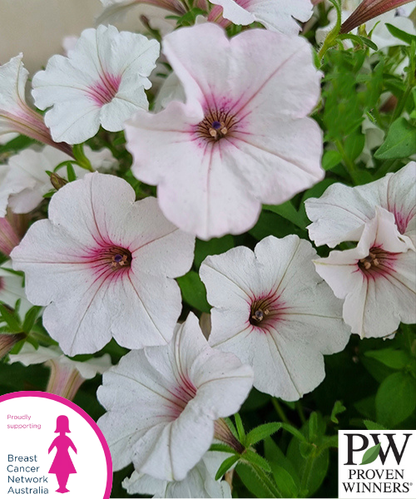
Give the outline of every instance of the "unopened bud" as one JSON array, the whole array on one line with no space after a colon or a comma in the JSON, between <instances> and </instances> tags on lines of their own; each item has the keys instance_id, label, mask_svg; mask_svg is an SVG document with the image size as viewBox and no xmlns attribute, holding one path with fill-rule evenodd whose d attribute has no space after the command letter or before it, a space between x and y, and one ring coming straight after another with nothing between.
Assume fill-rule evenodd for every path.
<instances>
[{"instance_id":1,"label":"unopened bud","mask_svg":"<svg viewBox=\"0 0 416 499\"><path fill-rule=\"evenodd\" d=\"M362 2L346 21L341 25L341 33L346 33L374 18L389 11L411 2L413 0L363 0Z\"/></svg>"},{"instance_id":2,"label":"unopened bud","mask_svg":"<svg viewBox=\"0 0 416 499\"><path fill-rule=\"evenodd\" d=\"M0 251L6 255L9 256L11 252L15 246L19 245L20 241L19 237L16 233L12 226L6 218L0 218Z\"/></svg>"},{"instance_id":3,"label":"unopened bud","mask_svg":"<svg viewBox=\"0 0 416 499\"><path fill-rule=\"evenodd\" d=\"M57 174L53 172L50 175L50 180L53 187L57 190L58 190L64 186L68 183L68 181Z\"/></svg>"},{"instance_id":4,"label":"unopened bud","mask_svg":"<svg viewBox=\"0 0 416 499\"><path fill-rule=\"evenodd\" d=\"M22 340L26 337L26 333L19 333L17 334L0 334L0 359L1 359L7 355L11 350L14 346L15 344Z\"/></svg>"}]
</instances>

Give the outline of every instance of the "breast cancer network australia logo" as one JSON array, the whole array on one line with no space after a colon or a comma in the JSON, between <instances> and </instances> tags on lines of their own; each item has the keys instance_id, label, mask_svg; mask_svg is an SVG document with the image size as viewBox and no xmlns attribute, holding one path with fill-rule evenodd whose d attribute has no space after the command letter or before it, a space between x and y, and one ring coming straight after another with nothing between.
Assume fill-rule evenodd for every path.
<instances>
[{"instance_id":1,"label":"breast cancer network australia logo","mask_svg":"<svg viewBox=\"0 0 416 499\"><path fill-rule=\"evenodd\" d=\"M69 478L69 475L77 473L71 458L69 451L71 447L76 454L77 450L71 439L65 434L71 433L69 427L69 421L67 416L63 415L57 417L55 433L60 433L53 441L48 450L48 454L56 447L56 452L54 460L49 471L50 474L55 474L59 487L55 492L62 493L70 492L66 486Z\"/></svg>"}]
</instances>

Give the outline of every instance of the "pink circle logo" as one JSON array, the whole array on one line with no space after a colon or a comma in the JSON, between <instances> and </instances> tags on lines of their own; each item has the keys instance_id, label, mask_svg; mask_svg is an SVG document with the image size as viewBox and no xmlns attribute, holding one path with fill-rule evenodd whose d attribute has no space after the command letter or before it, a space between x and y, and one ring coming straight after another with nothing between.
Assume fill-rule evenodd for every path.
<instances>
[{"instance_id":1,"label":"pink circle logo","mask_svg":"<svg viewBox=\"0 0 416 499\"><path fill-rule=\"evenodd\" d=\"M68 499L74 498L109 499L112 485L112 467L110 451L101 430L90 416L74 403L62 397L47 392L17 392L0 396L0 440L1 444L0 457L0 498L12 494L47 494L52 498L58 497Z\"/></svg>"}]
</instances>

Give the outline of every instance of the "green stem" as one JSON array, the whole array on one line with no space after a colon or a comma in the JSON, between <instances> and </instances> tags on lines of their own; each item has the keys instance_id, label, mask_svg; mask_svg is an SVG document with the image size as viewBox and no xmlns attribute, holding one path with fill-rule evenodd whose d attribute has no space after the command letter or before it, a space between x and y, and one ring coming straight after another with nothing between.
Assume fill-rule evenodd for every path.
<instances>
[{"instance_id":1,"label":"green stem","mask_svg":"<svg viewBox=\"0 0 416 499\"><path fill-rule=\"evenodd\" d=\"M302 474L300 491L304 496L305 498L307 495L307 490L308 492L307 485L312 471L313 465L313 463L315 459L316 449L314 449L311 453L307 460L305 468L303 474Z\"/></svg>"},{"instance_id":2,"label":"green stem","mask_svg":"<svg viewBox=\"0 0 416 499\"><path fill-rule=\"evenodd\" d=\"M304 414L303 407L300 401L299 400L296 404L296 407L297 411L303 425L306 421L306 419Z\"/></svg>"},{"instance_id":3,"label":"green stem","mask_svg":"<svg viewBox=\"0 0 416 499\"><path fill-rule=\"evenodd\" d=\"M272 400L273 405L275 409L281 420L282 421L288 424L291 424L284 412L283 409L279 403L276 398L273 397Z\"/></svg>"}]
</instances>

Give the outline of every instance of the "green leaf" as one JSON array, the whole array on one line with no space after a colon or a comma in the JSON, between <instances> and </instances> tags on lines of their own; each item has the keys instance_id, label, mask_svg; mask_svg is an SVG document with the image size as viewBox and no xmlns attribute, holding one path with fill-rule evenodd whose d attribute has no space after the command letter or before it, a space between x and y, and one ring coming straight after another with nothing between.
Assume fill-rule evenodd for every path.
<instances>
[{"instance_id":1,"label":"green leaf","mask_svg":"<svg viewBox=\"0 0 416 499\"><path fill-rule=\"evenodd\" d=\"M189 305L194 308L202 312L208 313L210 310L210 306L207 301L206 296L206 291L205 287L200 279L199 275L194 271L190 271L184 276L178 278L177 281L181 289L182 295L183 300Z\"/></svg>"},{"instance_id":2,"label":"green leaf","mask_svg":"<svg viewBox=\"0 0 416 499\"><path fill-rule=\"evenodd\" d=\"M240 457L239 455L234 455L229 457L221 464L215 476L215 480L219 480L233 465L239 461Z\"/></svg>"},{"instance_id":3,"label":"green leaf","mask_svg":"<svg viewBox=\"0 0 416 499\"><path fill-rule=\"evenodd\" d=\"M7 309L4 305L0 304L0 312L2 321L6 322L6 323L9 327L10 332L14 332L18 333L21 332L21 326L20 321L16 318L14 314Z\"/></svg>"},{"instance_id":4,"label":"green leaf","mask_svg":"<svg viewBox=\"0 0 416 499\"><path fill-rule=\"evenodd\" d=\"M311 455L315 448L311 443L305 442L301 442L299 446L300 453L301 455L304 459L308 459L310 455Z\"/></svg>"},{"instance_id":5,"label":"green leaf","mask_svg":"<svg viewBox=\"0 0 416 499\"><path fill-rule=\"evenodd\" d=\"M308 430L309 436L308 440L312 443L316 440L318 432L318 417L316 412L312 412L310 416L309 422L309 426Z\"/></svg>"},{"instance_id":6,"label":"green leaf","mask_svg":"<svg viewBox=\"0 0 416 499\"><path fill-rule=\"evenodd\" d=\"M195 247L195 266L198 268L206 257L210 255L216 255L224 253L230 249L234 247L234 239L232 235L227 235L221 238L213 238L208 241L204 241L197 239Z\"/></svg>"},{"instance_id":7,"label":"green leaf","mask_svg":"<svg viewBox=\"0 0 416 499\"><path fill-rule=\"evenodd\" d=\"M69 162L68 161L67 168L67 176L68 182L71 182L76 180L76 176L75 171L71 163Z\"/></svg>"},{"instance_id":8,"label":"green leaf","mask_svg":"<svg viewBox=\"0 0 416 499\"><path fill-rule=\"evenodd\" d=\"M336 424L339 424L339 422L336 416L341 413L345 411L346 411L346 407L340 401L336 401L332 410L331 415L331 421Z\"/></svg>"},{"instance_id":9,"label":"green leaf","mask_svg":"<svg viewBox=\"0 0 416 499\"><path fill-rule=\"evenodd\" d=\"M274 465L278 465L279 467L283 467L291 476L296 485L297 489L301 488L300 487L300 480L296 470L293 464L290 459L288 459L282 451L276 444L271 437L265 439L264 444L265 456L269 463L272 469L272 473L274 473ZM281 495L285 497L285 493Z\"/></svg>"},{"instance_id":10,"label":"green leaf","mask_svg":"<svg viewBox=\"0 0 416 499\"><path fill-rule=\"evenodd\" d=\"M276 482L278 488L284 498L297 498L299 493L299 488L291 474L283 467L275 463L270 463L272 470L273 476Z\"/></svg>"},{"instance_id":11,"label":"green leaf","mask_svg":"<svg viewBox=\"0 0 416 499\"><path fill-rule=\"evenodd\" d=\"M281 423L283 429L287 431L293 435L296 438L302 442L307 442L307 441L304 435L298 430L291 425L286 423Z\"/></svg>"},{"instance_id":12,"label":"green leaf","mask_svg":"<svg viewBox=\"0 0 416 499\"><path fill-rule=\"evenodd\" d=\"M242 420L239 414L237 412L234 416L236 427L238 434L239 440L240 442L244 442L245 438L245 431L243 425Z\"/></svg>"},{"instance_id":13,"label":"green leaf","mask_svg":"<svg viewBox=\"0 0 416 499\"><path fill-rule=\"evenodd\" d=\"M39 314L42 309L43 308L39 306L35 306L31 308L30 308L28 312L26 313L22 328L22 331L26 333L30 333L36 320L39 315Z\"/></svg>"},{"instance_id":14,"label":"green leaf","mask_svg":"<svg viewBox=\"0 0 416 499\"><path fill-rule=\"evenodd\" d=\"M266 423L255 428L248 433L246 439L246 445L249 446L253 445L277 432L283 425L280 423Z\"/></svg>"},{"instance_id":15,"label":"green leaf","mask_svg":"<svg viewBox=\"0 0 416 499\"><path fill-rule=\"evenodd\" d=\"M301 229L304 230L307 224L308 224L308 220L301 215L295 208L291 202L292 201L288 201L278 206L269 205L265 205L264 208L269 211L271 211L290 221Z\"/></svg>"},{"instance_id":16,"label":"green leaf","mask_svg":"<svg viewBox=\"0 0 416 499\"><path fill-rule=\"evenodd\" d=\"M386 428L378 423L368 420L363 420L363 422L367 430L386 430Z\"/></svg>"},{"instance_id":17,"label":"green leaf","mask_svg":"<svg viewBox=\"0 0 416 499\"><path fill-rule=\"evenodd\" d=\"M344 149L347 156L353 162L359 157L363 150L365 145L365 136L361 132L357 130L352 134L347 137L344 143Z\"/></svg>"},{"instance_id":18,"label":"green leaf","mask_svg":"<svg viewBox=\"0 0 416 499\"><path fill-rule=\"evenodd\" d=\"M395 427L410 416L416 408L416 380L410 374L403 372L396 372L387 377L381 384L377 392L375 401L376 407L377 421L383 425L390 429Z\"/></svg>"},{"instance_id":19,"label":"green leaf","mask_svg":"<svg viewBox=\"0 0 416 499\"><path fill-rule=\"evenodd\" d=\"M235 438L238 440L238 434L234 424L233 424L232 420L228 417L227 418L223 418L225 422Z\"/></svg>"},{"instance_id":20,"label":"green leaf","mask_svg":"<svg viewBox=\"0 0 416 499\"><path fill-rule=\"evenodd\" d=\"M213 444L212 444L209 450L211 451L218 452L222 452L227 453L236 454L236 453L235 449L232 448L225 444L219 443L215 443Z\"/></svg>"},{"instance_id":21,"label":"green leaf","mask_svg":"<svg viewBox=\"0 0 416 499\"><path fill-rule=\"evenodd\" d=\"M237 464L236 470L244 485L255 497L264 498L281 498L282 496L276 485L269 475L266 474L262 469L255 466L250 463L241 462Z\"/></svg>"},{"instance_id":22,"label":"green leaf","mask_svg":"<svg viewBox=\"0 0 416 499\"><path fill-rule=\"evenodd\" d=\"M324 153L322 160L322 166L325 171L331 170L333 168L342 162L342 157L338 150L329 150Z\"/></svg>"},{"instance_id":23,"label":"green leaf","mask_svg":"<svg viewBox=\"0 0 416 499\"><path fill-rule=\"evenodd\" d=\"M405 118L402 117L393 122L389 130L385 141L375 153L375 157L378 159L397 159L406 158L416 153L416 128L408 122Z\"/></svg>"},{"instance_id":24,"label":"green leaf","mask_svg":"<svg viewBox=\"0 0 416 499\"><path fill-rule=\"evenodd\" d=\"M375 461L379 454L381 445L380 443L370 448L365 452L363 456L362 461L360 464L363 465L369 464Z\"/></svg>"},{"instance_id":25,"label":"green leaf","mask_svg":"<svg viewBox=\"0 0 416 499\"><path fill-rule=\"evenodd\" d=\"M412 359L408 353L402 350L396 350L392 348L388 348L381 350L369 351L365 352L365 356L375 359L385 365L393 369L400 370L406 367Z\"/></svg>"},{"instance_id":26,"label":"green leaf","mask_svg":"<svg viewBox=\"0 0 416 499\"><path fill-rule=\"evenodd\" d=\"M386 26L390 33L396 38L402 41L403 41L409 45L411 45L412 41L416 41L416 36L406 32L386 22Z\"/></svg>"},{"instance_id":27,"label":"green leaf","mask_svg":"<svg viewBox=\"0 0 416 499\"><path fill-rule=\"evenodd\" d=\"M267 460L249 448L241 457L244 461L251 463L269 473L271 472L271 468L270 465Z\"/></svg>"}]
</instances>

